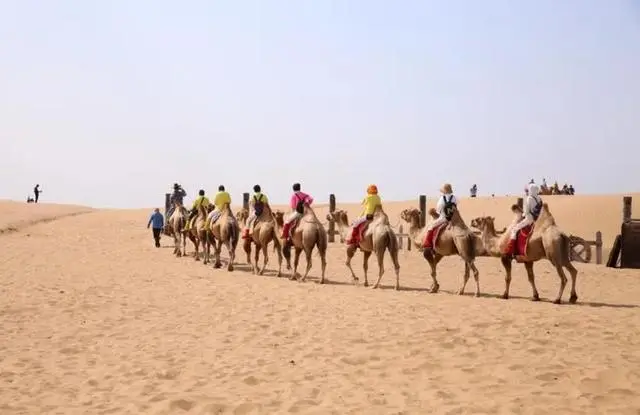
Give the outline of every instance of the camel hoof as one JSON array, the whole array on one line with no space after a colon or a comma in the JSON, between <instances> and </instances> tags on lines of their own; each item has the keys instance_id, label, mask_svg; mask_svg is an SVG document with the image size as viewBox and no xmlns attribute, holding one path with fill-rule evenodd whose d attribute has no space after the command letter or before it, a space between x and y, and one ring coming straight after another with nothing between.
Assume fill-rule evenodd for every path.
<instances>
[{"instance_id":1,"label":"camel hoof","mask_svg":"<svg viewBox=\"0 0 640 415\"><path fill-rule=\"evenodd\" d=\"M399 291L400 290L400 286L398 285L396 285L395 288L396 291Z\"/></svg>"},{"instance_id":2,"label":"camel hoof","mask_svg":"<svg viewBox=\"0 0 640 415\"><path fill-rule=\"evenodd\" d=\"M531 298L531 301L538 302L536 301L540 301L539 295L537 294L535 295Z\"/></svg>"},{"instance_id":3,"label":"camel hoof","mask_svg":"<svg viewBox=\"0 0 640 415\"><path fill-rule=\"evenodd\" d=\"M501 298L506 300L509 299L509 294L507 293L503 293L502 297Z\"/></svg>"},{"instance_id":4,"label":"camel hoof","mask_svg":"<svg viewBox=\"0 0 640 415\"><path fill-rule=\"evenodd\" d=\"M557 304L558 305L562 303L562 300L559 298L555 299L553 302L553 304Z\"/></svg>"},{"instance_id":5,"label":"camel hoof","mask_svg":"<svg viewBox=\"0 0 640 415\"><path fill-rule=\"evenodd\" d=\"M476 292L474 295L475 298L478 298L482 295L478 292Z\"/></svg>"},{"instance_id":6,"label":"camel hoof","mask_svg":"<svg viewBox=\"0 0 640 415\"><path fill-rule=\"evenodd\" d=\"M578 298L579 297L575 294L572 294L569 300L569 301L571 304L575 304L577 302Z\"/></svg>"},{"instance_id":7,"label":"camel hoof","mask_svg":"<svg viewBox=\"0 0 640 415\"><path fill-rule=\"evenodd\" d=\"M325 283L324 279L319 280L321 281L317 281L317 284L323 285Z\"/></svg>"},{"instance_id":8,"label":"camel hoof","mask_svg":"<svg viewBox=\"0 0 640 415\"><path fill-rule=\"evenodd\" d=\"M464 295L464 291L462 290L458 290L457 294L460 295Z\"/></svg>"},{"instance_id":9,"label":"camel hoof","mask_svg":"<svg viewBox=\"0 0 640 415\"><path fill-rule=\"evenodd\" d=\"M229 272L233 272L234 270L234 269L233 265L229 265L227 268L228 273Z\"/></svg>"},{"instance_id":10,"label":"camel hoof","mask_svg":"<svg viewBox=\"0 0 640 415\"><path fill-rule=\"evenodd\" d=\"M377 284L373 286L372 289L378 289L379 287Z\"/></svg>"},{"instance_id":11,"label":"camel hoof","mask_svg":"<svg viewBox=\"0 0 640 415\"><path fill-rule=\"evenodd\" d=\"M220 263L215 263L213 267L217 269L222 267L222 264Z\"/></svg>"},{"instance_id":12,"label":"camel hoof","mask_svg":"<svg viewBox=\"0 0 640 415\"><path fill-rule=\"evenodd\" d=\"M435 285L431 287L429 291L431 293L438 293L439 289L439 285Z\"/></svg>"},{"instance_id":13,"label":"camel hoof","mask_svg":"<svg viewBox=\"0 0 640 415\"><path fill-rule=\"evenodd\" d=\"M366 282L362 285L365 287L368 287L369 286L368 282L364 281Z\"/></svg>"}]
</instances>

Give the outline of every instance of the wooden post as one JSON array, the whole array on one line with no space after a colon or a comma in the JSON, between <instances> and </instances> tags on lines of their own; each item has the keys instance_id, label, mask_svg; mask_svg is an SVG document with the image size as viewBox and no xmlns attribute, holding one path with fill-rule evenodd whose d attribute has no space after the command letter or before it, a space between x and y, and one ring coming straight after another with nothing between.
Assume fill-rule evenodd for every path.
<instances>
[{"instance_id":1,"label":"wooden post","mask_svg":"<svg viewBox=\"0 0 640 415\"><path fill-rule=\"evenodd\" d=\"M167 215L170 209L170 204L171 194L169 193L165 193L165 212L164 210L165 223L167 222L169 218L168 219Z\"/></svg>"},{"instance_id":2,"label":"wooden post","mask_svg":"<svg viewBox=\"0 0 640 415\"><path fill-rule=\"evenodd\" d=\"M420 195L419 198L420 219L420 226L423 227L426 225L426 212L427 214L426 205L426 195Z\"/></svg>"},{"instance_id":3,"label":"wooden post","mask_svg":"<svg viewBox=\"0 0 640 415\"><path fill-rule=\"evenodd\" d=\"M625 223L631 220L632 212L632 197L630 196L627 196L623 197L623 223Z\"/></svg>"},{"instance_id":4,"label":"wooden post","mask_svg":"<svg viewBox=\"0 0 640 415\"><path fill-rule=\"evenodd\" d=\"M602 264L602 234L599 230L596 233L595 245L596 249L596 264L598 265Z\"/></svg>"},{"instance_id":5,"label":"wooden post","mask_svg":"<svg viewBox=\"0 0 640 415\"><path fill-rule=\"evenodd\" d=\"M332 242L331 243L335 242L335 220L330 220L328 226L328 242ZM330 193L329 198L329 212L331 213L335 212L336 206L336 202L335 195Z\"/></svg>"},{"instance_id":6,"label":"wooden post","mask_svg":"<svg viewBox=\"0 0 640 415\"><path fill-rule=\"evenodd\" d=\"M249 208L249 193L243 193L243 208L248 210Z\"/></svg>"},{"instance_id":7,"label":"wooden post","mask_svg":"<svg viewBox=\"0 0 640 415\"><path fill-rule=\"evenodd\" d=\"M403 241L404 237L403 236L399 236L397 237L398 241L398 246L399 250L402 250L403 248ZM403 225L401 224L398 229L398 234L401 235L403 234Z\"/></svg>"},{"instance_id":8,"label":"wooden post","mask_svg":"<svg viewBox=\"0 0 640 415\"><path fill-rule=\"evenodd\" d=\"M524 210L523 205L523 198L521 197L520 196L517 200L517 204L520 208L520 209Z\"/></svg>"}]
</instances>

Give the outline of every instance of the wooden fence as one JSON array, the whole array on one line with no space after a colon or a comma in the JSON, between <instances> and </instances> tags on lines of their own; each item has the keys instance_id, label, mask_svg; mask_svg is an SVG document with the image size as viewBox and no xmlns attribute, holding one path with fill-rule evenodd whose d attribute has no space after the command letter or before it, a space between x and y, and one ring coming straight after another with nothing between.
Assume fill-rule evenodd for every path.
<instances>
[{"instance_id":1,"label":"wooden fence","mask_svg":"<svg viewBox=\"0 0 640 415\"><path fill-rule=\"evenodd\" d=\"M632 218L632 196L625 196L623 199L623 214L620 234L616 236L614 243L607 262L607 267L615 267L635 269L640 269L640 219L636 219Z\"/></svg>"}]
</instances>

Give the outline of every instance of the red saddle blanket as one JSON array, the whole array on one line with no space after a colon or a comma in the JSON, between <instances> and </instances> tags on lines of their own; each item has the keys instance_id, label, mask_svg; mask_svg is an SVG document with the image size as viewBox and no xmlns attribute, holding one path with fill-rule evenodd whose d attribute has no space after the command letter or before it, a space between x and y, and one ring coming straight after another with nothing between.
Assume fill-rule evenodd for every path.
<instances>
[{"instance_id":1,"label":"red saddle blanket","mask_svg":"<svg viewBox=\"0 0 640 415\"><path fill-rule=\"evenodd\" d=\"M431 246L433 247L437 241L439 236L441 232L448 224L448 222L445 222L435 227L431 235L431 239L432 240L428 241L429 235L428 231L423 242L423 246Z\"/></svg>"},{"instance_id":2,"label":"red saddle blanket","mask_svg":"<svg viewBox=\"0 0 640 415\"><path fill-rule=\"evenodd\" d=\"M369 221L365 221L355 226L353 230L353 239L352 243L360 243L360 242L363 238L365 232L368 227L369 223Z\"/></svg>"},{"instance_id":3,"label":"red saddle blanket","mask_svg":"<svg viewBox=\"0 0 640 415\"><path fill-rule=\"evenodd\" d=\"M517 235L516 242L515 250L514 254L518 256L522 256L522 257L526 256L527 249L529 240L531 235L533 231L533 225L528 225L519 231Z\"/></svg>"}]
</instances>

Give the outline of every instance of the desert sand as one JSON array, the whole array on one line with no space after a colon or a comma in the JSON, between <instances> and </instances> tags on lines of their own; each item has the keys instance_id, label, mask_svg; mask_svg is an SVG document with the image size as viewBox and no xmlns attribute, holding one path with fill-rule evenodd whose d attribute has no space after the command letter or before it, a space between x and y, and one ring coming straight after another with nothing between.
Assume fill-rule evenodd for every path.
<instances>
[{"instance_id":1,"label":"desert sand","mask_svg":"<svg viewBox=\"0 0 640 415\"><path fill-rule=\"evenodd\" d=\"M464 269L459 257L446 257L439 266L440 294L429 294L428 265L416 250L400 252L402 290L396 293L388 256L382 290L353 286L344 263L344 244L329 244L326 286L313 283L319 273L317 256L307 284L274 277L275 257L271 249L267 276L252 276L239 246L237 270L232 273L171 255L172 239L163 236L162 248L156 249L146 224L151 210L103 210L77 206L0 202L0 414L98 414L102 413L197 414L311 413L316 414L605 414L640 414L640 270L611 270L601 265L577 263L579 304L552 305L549 301L557 294L558 278L548 262L536 263L538 289L544 301L534 303L523 266L515 265L510 300L502 300L503 270L497 258L478 259L482 297L460 296L454 294ZM622 195L605 196L545 196L560 228L588 240L602 230L606 253L620 229ZM494 215L498 226L507 226L514 198L463 199L459 207L466 222L479 215ZM395 226L402 208L417 207L417 200L384 204ZM361 253L355 254L354 268L361 277ZM640 194L634 194L636 214L640 217ZM354 215L358 206L337 204ZM317 209L322 218L327 210L326 204Z\"/></svg>"}]
</instances>

